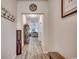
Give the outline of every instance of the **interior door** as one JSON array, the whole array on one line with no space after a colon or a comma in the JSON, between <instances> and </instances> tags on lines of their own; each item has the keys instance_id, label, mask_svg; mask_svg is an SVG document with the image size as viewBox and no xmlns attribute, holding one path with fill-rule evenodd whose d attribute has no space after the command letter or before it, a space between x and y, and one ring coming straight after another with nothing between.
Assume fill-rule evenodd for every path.
<instances>
[{"instance_id":1,"label":"interior door","mask_svg":"<svg viewBox=\"0 0 79 59\"><path fill-rule=\"evenodd\" d=\"M16 54L19 55L22 53L22 46L21 43L22 45L21 34L21 30L16 30Z\"/></svg>"}]
</instances>

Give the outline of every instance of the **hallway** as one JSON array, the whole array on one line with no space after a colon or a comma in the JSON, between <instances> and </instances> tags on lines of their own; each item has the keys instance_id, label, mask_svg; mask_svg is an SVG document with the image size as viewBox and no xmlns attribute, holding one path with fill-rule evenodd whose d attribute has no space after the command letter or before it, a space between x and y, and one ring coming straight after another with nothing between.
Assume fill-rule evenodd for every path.
<instances>
[{"instance_id":1,"label":"hallway","mask_svg":"<svg viewBox=\"0 0 79 59\"><path fill-rule=\"evenodd\" d=\"M22 54L17 56L15 59L26 59L28 52L27 46L24 46L23 51L23 53ZM49 59L49 58L45 53L45 57L47 58L44 59ZM35 58L34 57L34 59L35 59Z\"/></svg>"},{"instance_id":2,"label":"hallway","mask_svg":"<svg viewBox=\"0 0 79 59\"><path fill-rule=\"evenodd\" d=\"M72 0L74 1L69 0L63 1L65 0L2 0L1 3L1 59L75 59L75 58L77 59L77 4L77 0Z\"/></svg>"}]
</instances>

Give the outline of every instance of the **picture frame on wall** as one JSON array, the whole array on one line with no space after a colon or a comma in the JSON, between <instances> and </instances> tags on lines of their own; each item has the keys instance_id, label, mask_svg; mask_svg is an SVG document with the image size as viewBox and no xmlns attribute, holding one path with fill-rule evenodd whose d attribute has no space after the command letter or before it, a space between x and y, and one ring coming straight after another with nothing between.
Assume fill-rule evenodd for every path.
<instances>
[{"instance_id":1,"label":"picture frame on wall","mask_svg":"<svg viewBox=\"0 0 79 59\"><path fill-rule=\"evenodd\" d=\"M16 55L18 55L22 54L22 40L21 33L22 35L22 30L16 30Z\"/></svg>"},{"instance_id":2,"label":"picture frame on wall","mask_svg":"<svg viewBox=\"0 0 79 59\"><path fill-rule=\"evenodd\" d=\"M70 15L76 12L77 12L77 0L61 0L61 16L62 18Z\"/></svg>"}]
</instances>

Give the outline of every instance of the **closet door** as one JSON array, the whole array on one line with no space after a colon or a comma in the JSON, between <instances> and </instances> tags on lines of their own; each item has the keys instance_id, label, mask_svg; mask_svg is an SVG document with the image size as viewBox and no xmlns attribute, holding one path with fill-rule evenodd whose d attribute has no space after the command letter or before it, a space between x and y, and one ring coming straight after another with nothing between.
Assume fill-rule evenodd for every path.
<instances>
[{"instance_id":1,"label":"closet door","mask_svg":"<svg viewBox=\"0 0 79 59\"><path fill-rule=\"evenodd\" d=\"M16 30L16 54L19 55L22 53L22 45L21 34L21 30Z\"/></svg>"}]
</instances>

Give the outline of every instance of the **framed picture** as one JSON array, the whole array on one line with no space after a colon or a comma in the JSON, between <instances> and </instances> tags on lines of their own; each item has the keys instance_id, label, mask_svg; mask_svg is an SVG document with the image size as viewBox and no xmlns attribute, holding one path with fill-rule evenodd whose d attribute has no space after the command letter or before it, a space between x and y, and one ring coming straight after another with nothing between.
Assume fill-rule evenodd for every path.
<instances>
[{"instance_id":1,"label":"framed picture","mask_svg":"<svg viewBox=\"0 0 79 59\"><path fill-rule=\"evenodd\" d=\"M16 55L20 55L22 52L22 44L21 33L23 31L19 30L16 30Z\"/></svg>"},{"instance_id":2,"label":"framed picture","mask_svg":"<svg viewBox=\"0 0 79 59\"><path fill-rule=\"evenodd\" d=\"M77 12L77 0L61 0L61 17L64 17L72 14L76 12Z\"/></svg>"}]
</instances>

